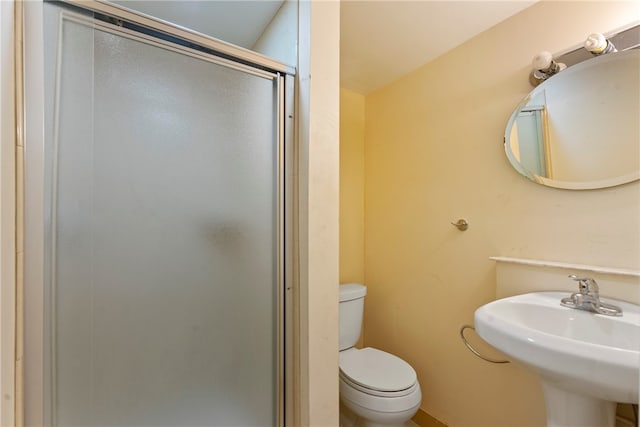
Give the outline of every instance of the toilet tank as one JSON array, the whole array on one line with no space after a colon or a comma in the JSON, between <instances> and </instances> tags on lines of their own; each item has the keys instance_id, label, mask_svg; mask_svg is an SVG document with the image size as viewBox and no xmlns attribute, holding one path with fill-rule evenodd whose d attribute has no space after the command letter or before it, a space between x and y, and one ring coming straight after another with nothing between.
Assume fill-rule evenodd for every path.
<instances>
[{"instance_id":1,"label":"toilet tank","mask_svg":"<svg viewBox=\"0 0 640 427\"><path fill-rule=\"evenodd\" d=\"M361 332L363 316L364 300L366 293L366 286L359 284L341 284L339 290L339 347L340 351L353 347L357 342L360 336Z\"/></svg>"}]
</instances>

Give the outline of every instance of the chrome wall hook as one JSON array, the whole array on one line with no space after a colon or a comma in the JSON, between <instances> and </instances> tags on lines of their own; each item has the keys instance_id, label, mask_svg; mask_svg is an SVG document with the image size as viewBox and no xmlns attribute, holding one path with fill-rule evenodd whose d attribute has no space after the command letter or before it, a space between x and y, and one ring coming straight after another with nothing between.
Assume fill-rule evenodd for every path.
<instances>
[{"instance_id":1,"label":"chrome wall hook","mask_svg":"<svg viewBox=\"0 0 640 427\"><path fill-rule=\"evenodd\" d=\"M457 230L463 231L467 230L469 225L468 221L465 219L459 219L456 223L452 222L451 224L457 228L459 229Z\"/></svg>"}]
</instances>

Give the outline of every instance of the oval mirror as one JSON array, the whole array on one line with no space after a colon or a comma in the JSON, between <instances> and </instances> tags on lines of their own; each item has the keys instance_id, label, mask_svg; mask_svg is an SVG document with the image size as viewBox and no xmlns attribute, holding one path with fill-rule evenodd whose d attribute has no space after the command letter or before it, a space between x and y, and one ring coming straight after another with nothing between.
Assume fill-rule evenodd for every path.
<instances>
[{"instance_id":1,"label":"oval mirror","mask_svg":"<svg viewBox=\"0 0 640 427\"><path fill-rule=\"evenodd\" d=\"M615 186L640 179L640 48L612 53L590 59L570 67L537 86L518 106L510 118L505 133L505 150L510 163L518 172L535 182L551 187L569 189L594 189Z\"/></svg>"}]
</instances>

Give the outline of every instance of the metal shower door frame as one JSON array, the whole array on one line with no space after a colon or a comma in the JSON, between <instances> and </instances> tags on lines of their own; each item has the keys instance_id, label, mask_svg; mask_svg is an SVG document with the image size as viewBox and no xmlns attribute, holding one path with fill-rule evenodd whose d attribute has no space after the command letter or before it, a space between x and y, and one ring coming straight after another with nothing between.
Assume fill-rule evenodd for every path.
<instances>
[{"instance_id":1,"label":"metal shower door frame","mask_svg":"<svg viewBox=\"0 0 640 427\"><path fill-rule=\"evenodd\" d=\"M24 199L24 277L17 283L19 295L23 295L17 306L16 409L17 419L22 419L25 425L55 425L51 416L53 409L53 379L47 376L47 371L52 372L51 360L53 340L45 326L47 299L45 285L45 243L46 233L44 167L44 86L43 1L19 2L23 10L23 31L22 38L24 89L18 103L24 107L24 132L20 135L25 145L24 171L16 176L18 187L23 189ZM152 44L262 77L271 76L275 81L277 126L277 248L277 375L277 426L290 425L290 420L285 421L285 414L291 414L291 407L293 375L285 375L293 366L293 345L291 341L293 316L293 238L294 130L294 68L259 54L166 22L103 1L65 0L67 4L114 19L116 23L124 22L205 48L205 53L112 24L103 20L90 19L95 27L129 37L138 37Z\"/></svg>"}]
</instances>

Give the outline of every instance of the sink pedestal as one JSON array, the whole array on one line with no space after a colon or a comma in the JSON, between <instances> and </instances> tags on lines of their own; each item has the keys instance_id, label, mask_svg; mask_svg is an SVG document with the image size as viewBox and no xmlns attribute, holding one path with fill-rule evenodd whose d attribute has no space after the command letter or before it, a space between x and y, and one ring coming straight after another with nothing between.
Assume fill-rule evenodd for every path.
<instances>
[{"instance_id":1,"label":"sink pedestal","mask_svg":"<svg viewBox=\"0 0 640 427\"><path fill-rule=\"evenodd\" d=\"M615 427L616 403L595 398L567 391L554 385L552 381L541 377L547 416L547 427L572 427L576 426L585 427Z\"/></svg>"}]
</instances>

